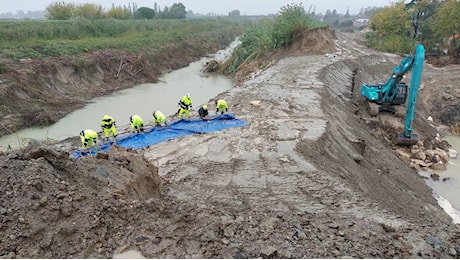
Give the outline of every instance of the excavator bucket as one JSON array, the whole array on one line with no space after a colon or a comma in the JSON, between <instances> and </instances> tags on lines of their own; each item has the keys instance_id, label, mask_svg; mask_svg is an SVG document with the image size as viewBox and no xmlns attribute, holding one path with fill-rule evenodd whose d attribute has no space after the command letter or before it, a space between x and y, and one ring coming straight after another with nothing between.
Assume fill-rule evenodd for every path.
<instances>
[{"instance_id":1,"label":"excavator bucket","mask_svg":"<svg viewBox=\"0 0 460 260\"><path fill-rule=\"evenodd\" d=\"M411 146L417 144L418 140L417 135L413 134L410 135L410 137L406 136L405 133L399 133L397 137L397 144L403 146Z\"/></svg>"}]
</instances>

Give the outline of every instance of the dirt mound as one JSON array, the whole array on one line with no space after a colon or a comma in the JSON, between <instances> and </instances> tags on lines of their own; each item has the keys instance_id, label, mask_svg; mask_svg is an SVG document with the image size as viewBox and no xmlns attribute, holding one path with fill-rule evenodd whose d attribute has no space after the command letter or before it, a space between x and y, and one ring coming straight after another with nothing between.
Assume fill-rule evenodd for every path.
<instances>
[{"instance_id":1,"label":"dirt mound","mask_svg":"<svg viewBox=\"0 0 460 260\"><path fill-rule=\"evenodd\" d=\"M329 27L323 27L321 28L317 28L304 31L295 36L292 45L287 49L279 49L272 52L263 54L256 59L247 62L240 65L232 75L239 83L246 81L255 77L263 71L274 64L274 62L284 56L289 55L312 55L332 53L336 53L337 51L336 42L337 38L334 30ZM207 63L207 65L204 69L205 72L217 72L226 73L227 69L232 65L233 61L230 59L223 63L214 60Z\"/></svg>"},{"instance_id":2,"label":"dirt mound","mask_svg":"<svg viewBox=\"0 0 460 260\"><path fill-rule=\"evenodd\" d=\"M91 255L83 256L90 246L97 245L99 238L93 234L101 233L106 227L99 222L104 218L111 218L115 215L123 213L110 211L116 205L123 205L128 202L159 198L161 180L158 174L158 168L149 163L141 154L114 148L108 153L99 155L95 158L70 159L68 153L37 141L31 141L28 148L23 151L0 157L0 174L2 178L0 185L3 194L0 199L0 227L1 233L0 242L0 257L12 258L16 256L35 258L39 257L52 258L65 258L72 254L86 257ZM65 245L73 249L64 253L60 248Z\"/></svg>"},{"instance_id":3,"label":"dirt mound","mask_svg":"<svg viewBox=\"0 0 460 260\"><path fill-rule=\"evenodd\" d=\"M293 43L288 52L293 52L305 55L314 55L321 54L334 53L337 51L335 43L337 39L334 29L333 31L330 27L323 27L304 31L294 37Z\"/></svg>"}]
</instances>

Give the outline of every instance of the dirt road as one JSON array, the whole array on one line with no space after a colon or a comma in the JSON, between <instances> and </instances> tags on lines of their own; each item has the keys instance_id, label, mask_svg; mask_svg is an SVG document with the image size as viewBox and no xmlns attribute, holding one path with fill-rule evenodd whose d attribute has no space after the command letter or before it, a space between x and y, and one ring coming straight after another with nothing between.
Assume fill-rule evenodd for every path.
<instances>
[{"instance_id":1,"label":"dirt road","mask_svg":"<svg viewBox=\"0 0 460 260\"><path fill-rule=\"evenodd\" d=\"M157 198L156 190L146 192L145 179L132 178L129 191L120 184L126 176L114 169L116 165L133 172L129 155L118 156L109 164L103 159L86 158L79 161L65 162L56 147L69 149L68 143L43 148L41 153L22 152L1 157L0 170L8 178L3 178L0 187L8 192L1 197L1 257L93 258L110 257L115 253L134 248L149 258L412 258L457 258L460 254L459 229L439 206L421 177L401 160L393 148L378 131L382 128L371 121L356 105L357 88L363 81L387 77L395 64L389 61L397 56L376 53L355 42L355 37L339 34L338 46L342 53L334 58L323 55L291 55L281 59L252 79L218 97L228 100L231 111L251 125L210 134L188 136L156 145L137 152L159 168L159 174L170 180L160 186L161 197ZM421 136L429 136L436 131L425 126L419 130ZM424 115L420 115L417 124L423 125ZM156 185L157 179L149 183Z\"/></svg>"}]
</instances>

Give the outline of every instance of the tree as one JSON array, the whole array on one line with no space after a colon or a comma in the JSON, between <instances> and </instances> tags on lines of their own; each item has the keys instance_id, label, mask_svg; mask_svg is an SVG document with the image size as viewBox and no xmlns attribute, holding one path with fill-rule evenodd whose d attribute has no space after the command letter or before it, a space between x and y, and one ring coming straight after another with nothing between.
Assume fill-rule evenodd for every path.
<instances>
[{"instance_id":1,"label":"tree","mask_svg":"<svg viewBox=\"0 0 460 260\"><path fill-rule=\"evenodd\" d=\"M104 14L102 6L93 4L83 4L76 7L76 16L77 16L88 19L100 19L104 17Z\"/></svg>"},{"instance_id":2,"label":"tree","mask_svg":"<svg viewBox=\"0 0 460 260\"><path fill-rule=\"evenodd\" d=\"M233 11L229 12L228 16L240 16L240 11L238 10L231 10Z\"/></svg>"},{"instance_id":3,"label":"tree","mask_svg":"<svg viewBox=\"0 0 460 260\"><path fill-rule=\"evenodd\" d=\"M395 4L390 7L386 7L375 13L370 18L369 24L370 28L377 32L378 34L387 35L397 35L411 37L413 30L409 14L406 12L404 2L400 2Z\"/></svg>"},{"instance_id":4,"label":"tree","mask_svg":"<svg viewBox=\"0 0 460 260\"><path fill-rule=\"evenodd\" d=\"M331 12L330 10L327 10L325 15L323 19L324 22L331 24L335 22L340 18L335 9Z\"/></svg>"},{"instance_id":5,"label":"tree","mask_svg":"<svg viewBox=\"0 0 460 260\"><path fill-rule=\"evenodd\" d=\"M434 17L431 24L435 33L444 39L452 39L451 43L455 49L457 47L458 39L456 40L457 35L459 34L460 28L460 2L453 0L447 0L439 7L435 13ZM457 49L457 53L460 51L460 47Z\"/></svg>"},{"instance_id":6,"label":"tree","mask_svg":"<svg viewBox=\"0 0 460 260\"><path fill-rule=\"evenodd\" d=\"M124 7L118 6L119 7L112 6L112 7L107 13L107 17L116 19L125 20L132 18L132 15L129 9Z\"/></svg>"},{"instance_id":7,"label":"tree","mask_svg":"<svg viewBox=\"0 0 460 260\"><path fill-rule=\"evenodd\" d=\"M155 12L153 9L146 7L139 7L134 14L135 19L154 19L155 17Z\"/></svg>"},{"instance_id":8,"label":"tree","mask_svg":"<svg viewBox=\"0 0 460 260\"><path fill-rule=\"evenodd\" d=\"M74 16L76 9L75 5L71 3L67 4L64 2L58 2L60 1L52 3L46 8L46 13L45 17L50 20L69 20L76 16Z\"/></svg>"},{"instance_id":9,"label":"tree","mask_svg":"<svg viewBox=\"0 0 460 260\"><path fill-rule=\"evenodd\" d=\"M351 17L349 12L349 8L347 8L346 15L345 13L344 18L350 18Z\"/></svg>"},{"instance_id":10,"label":"tree","mask_svg":"<svg viewBox=\"0 0 460 260\"><path fill-rule=\"evenodd\" d=\"M173 19L185 19L186 17L186 10L185 6L181 3L176 3L172 5L169 11L170 13L170 17Z\"/></svg>"}]
</instances>

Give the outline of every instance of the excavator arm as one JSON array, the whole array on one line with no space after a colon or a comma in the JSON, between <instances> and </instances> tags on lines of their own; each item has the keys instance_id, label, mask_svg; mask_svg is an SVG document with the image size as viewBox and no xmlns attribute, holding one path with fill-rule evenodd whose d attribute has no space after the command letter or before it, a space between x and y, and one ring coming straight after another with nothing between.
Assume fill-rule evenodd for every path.
<instances>
[{"instance_id":1,"label":"excavator arm","mask_svg":"<svg viewBox=\"0 0 460 260\"><path fill-rule=\"evenodd\" d=\"M425 58L425 51L424 46L420 44L416 46L411 78L409 94L407 104L406 114L405 119L404 132L398 135L398 144L403 145L413 145L417 143L417 136L412 133L413 129L412 124L414 118L416 102L419 89L421 82L422 75L424 62Z\"/></svg>"},{"instance_id":2,"label":"excavator arm","mask_svg":"<svg viewBox=\"0 0 460 260\"><path fill-rule=\"evenodd\" d=\"M414 62L414 54L409 54L394 68L392 73L388 80L383 84L376 84L372 85L364 84L361 87L361 94L366 98L368 102L373 103L378 105L377 112L372 112L371 110L371 115L375 116L381 111L386 111L395 113L396 111L394 107L396 105L404 105L406 101L407 93L407 85L403 82L401 82L407 72L412 69ZM369 104L370 108L375 105Z\"/></svg>"},{"instance_id":3,"label":"excavator arm","mask_svg":"<svg viewBox=\"0 0 460 260\"><path fill-rule=\"evenodd\" d=\"M389 111L395 113L396 109L394 107L398 105L404 105L407 100L405 119L404 132L398 135L398 144L403 145L412 145L417 143L417 137L412 132L412 122L414 118L415 108L418 91L420 86L425 56L425 50L422 44L416 46L414 53L406 56L393 70L391 77L383 84L369 85L363 84L361 88L361 93L367 100L371 109L371 115L376 115L381 111ZM406 73L411 70L412 70L409 92L407 85L401 81ZM371 108L377 104L379 106L376 112Z\"/></svg>"}]
</instances>

